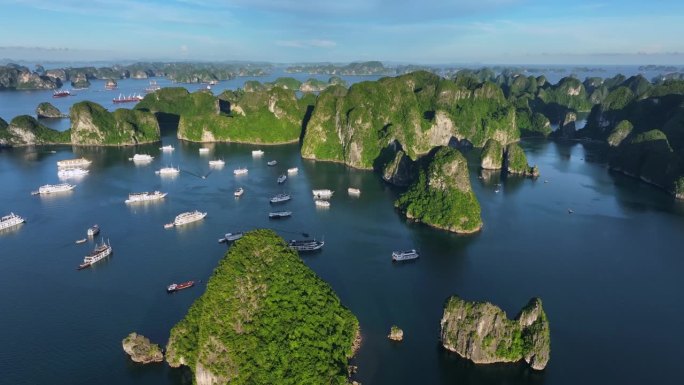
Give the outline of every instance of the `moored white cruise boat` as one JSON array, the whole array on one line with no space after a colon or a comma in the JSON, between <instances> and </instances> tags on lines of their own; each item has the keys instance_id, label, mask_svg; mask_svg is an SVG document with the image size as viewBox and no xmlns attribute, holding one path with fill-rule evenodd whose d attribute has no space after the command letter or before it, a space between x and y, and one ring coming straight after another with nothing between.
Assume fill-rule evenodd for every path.
<instances>
[{"instance_id":1,"label":"moored white cruise boat","mask_svg":"<svg viewBox=\"0 0 684 385\"><path fill-rule=\"evenodd\" d=\"M69 191L75 188L75 186L67 183L63 183L61 184L57 184L53 185L49 184L40 186L38 190L32 192L32 195L38 195L56 193Z\"/></svg>"},{"instance_id":2,"label":"moored white cruise boat","mask_svg":"<svg viewBox=\"0 0 684 385\"><path fill-rule=\"evenodd\" d=\"M270 203L279 203L289 201L291 198L292 197L288 194L278 194L276 195L270 199Z\"/></svg>"},{"instance_id":3,"label":"moored white cruise boat","mask_svg":"<svg viewBox=\"0 0 684 385\"><path fill-rule=\"evenodd\" d=\"M199 148L199 153L201 154L205 154L209 152L209 148L201 147L203 148Z\"/></svg>"},{"instance_id":4,"label":"moored white cruise boat","mask_svg":"<svg viewBox=\"0 0 684 385\"><path fill-rule=\"evenodd\" d=\"M280 184L284 184L287 179L287 175L283 174L277 178L277 183Z\"/></svg>"},{"instance_id":5,"label":"moored white cruise boat","mask_svg":"<svg viewBox=\"0 0 684 385\"><path fill-rule=\"evenodd\" d=\"M153 158L151 155L147 154L136 154L131 158L128 159L131 160L135 162L148 162L153 160Z\"/></svg>"},{"instance_id":6,"label":"moored white cruise boat","mask_svg":"<svg viewBox=\"0 0 684 385\"><path fill-rule=\"evenodd\" d=\"M129 198L125 200L125 203L133 203L151 201L158 200L163 198L169 193L163 193L159 191L155 191L151 193L150 192L130 193Z\"/></svg>"},{"instance_id":7,"label":"moored white cruise boat","mask_svg":"<svg viewBox=\"0 0 684 385\"><path fill-rule=\"evenodd\" d=\"M361 194L361 190L357 188L349 187L348 190L347 189L349 195L357 196Z\"/></svg>"},{"instance_id":8,"label":"moored white cruise boat","mask_svg":"<svg viewBox=\"0 0 684 385\"><path fill-rule=\"evenodd\" d=\"M239 168L234 170L234 174L237 175L244 175L248 173L248 172L247 168L246 168L242 167L244 168Z\"/></svg>"},{"instance_id":9,"label":"moored white cruise boat","mask_svg":"<svg viewBox=\"0 0 684 385\"><path fill-rule=\"evenodd\" d=\"M13 213L11 213L7 215L0 218L0 230L3 230L20 224L25 222L25 219Z\"/></svg>"},{"instance_id":10,"label":"moored white cruise boat","mask_svg":"<svg viewBox=\"0 0 684 385\"><path fill-rule=\"evenodd\" d=\"M326 189L319 189L317 190L312 190L312 191L314 198L319 199L326 199L330 198L333 194L334 193L332 190Z\"/></svg>"},{"instance_id":11,"label":"moored white cruise boat","mask_svg":"<svg viewBox=\"0 0 684 385\"><path fill-rule=\"evenodd\" d=\"M169 167L164 167L159 170L155 171L156 174L161 175L176 175L180 173L180 169L179 168Z\"/></svg>"},{"instance_id":12,"label":"moored white cruise boat","mask_svg":"<svg viewBox=\"0 0 684 385\"><path fill-rule=\"evenodd\" d=\"M160 150L167 152L173 151L176 149L171 145L166 145L161 147L160 146Z\"/></svg>"},{"instance_id":13,"label":"moored white cruise boat","mask_svg":"<svg viewBox=\"0 0 684 385\"><path fill-rule=\"evenodd\" d=\"M228 243L233 242L243 237L245 233L241 232L237 232L235 233L226 233L223 238L219 238L218 243L230 242Z\"/></svg>"},{"instance_id":14,"label":"moored white cruise boat","mask_svg":"<svg viewBox=\"0 0 684 385\"><path fill-rule=\"evenodd\" d=\"M209 163L209 166L216 167L222 167L225 165L225 161L221 159L214 159L216 160L211 160L207 163Z\"/></svg>"},{"instance_id":15,"label":"moored white cruise boat","mask_svg":"<svg viewBox=\"0 0 684 385\"><path fill-rule=\"evenodd\" d=\"M206 212L202 212L195 210L196 211L182 213L176 216L173 224L176 226L180 226L197 221L201 220L206 217L207 213Z\"/></svg>"},{"instance_id":16,"label":"moored white cruise boat","mask_svg":"<svg viewBox=\"0 0 684 385\"><path fill-rule=\"evenodd\" d=\"M318 241L314 239L312 240L290 240L287 245L294 250L302 252L313 251L320 250L324 246L325 242L323 241Z\"/></svg>"},{"instance_id":17,"label":"moored white cruise boat","mask_svg":"<svg viewBox=\"0 0 684 385\"><path fill-rule=\"evenodd\" d=\"M61 178L75 178L84 176L88 174L89 172L90 171L82 168L64 168L58 170L58 177Z\"/></svg>"},{"instance_id":18,"label":"moored white cruise boat","mask_svg":"<svg viewBox=\"0 0 684 385\"><path fill-rule=\"evenodd\" d=\"M268 161L267 164L269 166L273 166L277 165L277 161L275 160L270 160L272 161Z\"/></svg>"},{"instance_id":19,"label":"moored white cruise boat","mask_svg":"<svg viewBox=\"0 0 684 385\"><path fill-rule=\"evenodd\" d=\"M62 160L57 162L57 166L60 168L87 167L93 162L89 160L84 158L77 158L75 159L70 159Z\"/></svg>"},{"instance_id":20,"label":"moored white cruise boat","mask_svg":"<svg viewBox=\"0 0 684 385\"><path fill-rule=\"evenodd\" d=\"M78 270L84 269L91 266L101 260L112 254L112 248L110 244L103 241L100 245L96 246L94 250L88 255L84 258L84 262L80 265L79 264Z\"/></svg>"},{"instance_id":21,"label":"moored white cruise boat","mask_svg":"<svg viewBox=\"0 0 684 385\"><path fill-rule=\"evenodd\" d=\"M235 197L239 197L243 195L244 193L244 189L241 187L239 187L239 188L235 190L234 195Z\"/></svg>"},{"instance_id":22,"label":"moored white cruise boat","mask_svg":"<svg viewBox=\"0 0 684 385\"><path fill-rule=\"evenodd\" d=\"M261 156L265 153L264 152L263 150L253 150L252 153L252 155L256 157Z\"/></svg>"},{"instance_id":23,"label":"moored white cruise boat","mask_svg":"<svg viewBox=\"0 0 684 385\"><path fill-rule=\"evenodd\" d=\"M392 254L392 260L395 261L402 261L415 259L419 258L419 254L418 253L414 248L410 250L398 251L394 251Z\"/></svg>"},{"instance_id":24,"label":"moored white cruise boat","mask_svg":"<svg viewBox=\"0 0 684 385\"><path fill-rule=\"evenodd\" d=\"M279 211L277 212L270 212L269 214L269 218L276 219L289 217L293 214L292 213L291 211Z\"/></svg>"},{"instance_id":25,"label":"moored white cruise boat","mask_svg":"<svg viewBox=\"0 0 684 385\"><path fill-rule=\"evenodd\" d=\"M288 174L294 174L298 173L298 168L296 167L292 167L287 170Z\"/></svg>"},{"instance_id":26,"label":"moored white cruise boat","mask_svg":"<svg viewBox=\"0 0 684 385\"><path fill-rule=\"evenodd\" d=\"M326 200L322 200L316 199L315 202L315 204L317 207L328 208L330 207L330 202Z\"/></svg>"}]
</instances>

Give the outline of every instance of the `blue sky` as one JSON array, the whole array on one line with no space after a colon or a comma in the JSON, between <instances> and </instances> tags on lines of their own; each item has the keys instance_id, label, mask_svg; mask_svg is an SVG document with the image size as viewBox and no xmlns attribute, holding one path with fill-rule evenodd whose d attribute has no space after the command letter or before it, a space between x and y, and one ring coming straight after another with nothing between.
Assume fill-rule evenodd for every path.
<instances>
[{"instance_id":1,"label":"blue sky","mask_svg":"<svg viewBox=\"0 0 684 385\"><path fill-rule=\"evenodd\" d=\"M225 1L193 0L140 1L126 0L0 0L0 58L35 60L259 60L275 62L294 62L375 60L418 63L559 64L683 64L684 58L684 0L595 0L560 1L556 0L337 0L229 0Z\"/></svg>"}]
</instances>

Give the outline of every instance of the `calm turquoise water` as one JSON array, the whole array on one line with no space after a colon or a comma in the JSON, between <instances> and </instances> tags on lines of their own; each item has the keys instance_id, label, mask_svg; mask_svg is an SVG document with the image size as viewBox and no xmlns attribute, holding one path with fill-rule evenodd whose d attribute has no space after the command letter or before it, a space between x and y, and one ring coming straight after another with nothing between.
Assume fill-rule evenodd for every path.
<instances>
[{"instance_id":1,"label":"calm turquoise water","mask_svg":"<svg viewBox=\"0 0 684 385\"><path fill-rule=\"evenodd\" d=\"M365 341L354 363L359 366L358 381L369 384L425 383L430 384L489 384L672 383L678 380L684 296L680 276L684 268L684 207L662 192L637 181L608 173L592 148L547 142L524 142L530 161L539 165L543 176L538 180L511 178L502 181L501 192L495 193L497 180L478 179L476 167L472 168L472 183L482 206L485 229L475 236L458 236L405 222L391 206L398 192L383 183L371 172L350 170L340 165L300 160L297 145L266 147L264 158L251 158L252 145L216 144L209 155L198 155L199 145L179 142L167 135L162 142L176 146L173 154L162 154L156 145L125 149L57 148L54 154L45 149L17 149L0 151L0 213L15 211L29 221L16 230L0 234L0 309L0 371L3 384L187 384L187 373L160 365L144 367L132 364L121 350L120 339L135 330L162 344L167 341L170 328L181 319L194 299L201 295L205 284L170 296L163 290L169 282L192 279L205 281L227 248L216 241L224 232L262 227L275 228L285 239L301 237L302 231L326 240L323 252L302 258L330 285L360 320ZM552 358L545 372L532 372L523 365L476 366L440 349L438 339L443 300L454 293L471 300L489 300L503 307L513 317L532 295L542 298L552 326ZM90 174L79 181L74 192L52 197L31 197L30 192L42 184L57 182L55 161L81 155L93 160ZM74 270L94 244L73 244L95 222L114 248L114 256L88 270ZM162 226L180 212L197 209L209 212L206 220L186 228L164 230ZM294 199L281 206L295 212L289 220L269 221L269 196L288 191ZM157 189L170 193L163 202L128 207L123 202L129 192ZM330 188L336 191L329 210L315 209L310 192L311 188ZM418 262L397 265L390 262L391 250L415 247L422 253ZM184 170L177 178L161 179L153 171L170 163ZM135 152L148 152L156 158L148 166L136 166L126 159ZM404 328L406 339L399 345L385 339L392 323ZM281 186L274 181L279 173L295 165L301 171ZM208 159L225 158L226 166L202 179L196 176L209 173ZM250 168L248 176L236 178L231 171L240 165ZM347 197L346 187L357 186L363 191L359 198ZM245 195L236 201L231 192L242 185ZM269 159L278 159L278 167L265 166Z\"/></svg>"}]
</instances>

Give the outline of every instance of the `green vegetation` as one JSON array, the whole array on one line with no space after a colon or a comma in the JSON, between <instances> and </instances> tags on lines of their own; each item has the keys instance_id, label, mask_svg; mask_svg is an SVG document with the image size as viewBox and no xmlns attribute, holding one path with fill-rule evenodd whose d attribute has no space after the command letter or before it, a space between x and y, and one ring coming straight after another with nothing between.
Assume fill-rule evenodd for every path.
<instances>
[{"instance_id":1,"label":"green vegetation","mask_svg":"<svg viewBox=\"0 0 684 385\"><path fill-rule=\"evenodd\" d=\"M59 118L63 117L61 111L54 106L48 102L41 102L36 108L36 116L38 119L45 118Z\"/></svg>"},{"instance_id":2,"label":"green vegetation","mask_svg":"<svg viewBox=\"0 0 684 385\"><path fill-rule=\"evenodd\" d=\"M507 146L505 153L505 163L507 172L513 174L521 174L527 176L531 176L535 177L539 176L539 172L536 166L532 167L529 166L524 151L518 143L512 143Z\"/></svg>"},{"instance_id":3,"label":"green vegetation","mask_svg":"<svg viewBox=\"0 0 684 385\"><path fill-rule=\"evenodd\" d=\"M613 147L619 146L622 141L631 133L633 129L633 125L627 120L623 120L613 129L607 139L608 144Z\"/></svg>"},{"instance_id":4,"label":"green vegetation","mask_svg":"<svg viewBox=\"0 0 684 385\"><path fill-rule=\"evenodd\" d=\"M494 83L477 83L468 79L447 80L428 72L421 71L402 76L358 83L343 91L340 87L330 87L321 93L308 126L302 148L302 155L306 158L341 161L354 167L370 169L388 143L398 141L407 155L414 159L429 152L435 146L446 145L451 137L465 138L477 146L482 146L488 138L495 137L506 144L519 139L519 132L516 125L515 108L506 101L500 88Z\"/></svg>"},{"instance_id":5,"label":"green vegetation","mask_svg":"<svg viewBox=\"0 0 684 385\"><path fill-rule=\"evenodd\" d=\"M155 142L160 140L160 131L156 118L150 112L139 110L118 109L112 113L96 103L85 101L73 105L70 111L71 125L71 143L79 145L131 145L143 143Z\"/></svg>"},{"instance_id":6,"label":"green vegetation","mask_svg":"<svg viewBox=\"0 0 684 385\"><path fill-rule=\"evenodd\" d=\"M270 230L257 230L248 233L234 244L218 265L207 284L206 292L193 303L185 317L172 329L167 350L167 360L171 366L188 365L195 373L196 377L211 378L214 383L247 384L347 384L347 361L353 354L352 347L359 331L358 321L350 311L343 306L331 288L311 271L280 237Z\"/></svg>"},{"instance_id":7,"label":"green vegetation","mask_svg":"<svg viewBox=\"0 0 684 385\"><path fill-rule=\"evenodd\" d=\"M557 82L559 83L549 88L539 89L538 98L545 103L548 107L559 106L576 111L589 111L592 106L583 84L578 79L570 77L566 77Z\"/></svg>"},{"instance_id":8,"label":"green vegetation","mask_svg":"<svg viewBox=\"0 0 684 385\"><path fill-rule=\"evenodd\" d=\"M448 147L441 147L435 154L433 158L425 169L420 170L418 180L395 202L395 206L409 218L437 228L460 233L471 233L479 230L482 226L481 211L479 203L471 188L466 160L460 152Z\"/></svg>"},{"instance_id":9,"label":"green vegetation","mask_svg":"<svg viewBox=\"0 0 684 385\"><path fill-rule=\"evenodd\" d=\"M503 164L503 159L504 151L503 146L499 142L494 139L489 139L485 144L482 150L481 155L481 167L484 169L490 169L497 170L502 168Z\"/></svg>"},{"instance_id":10,"label":"green vegetation","mask_svg":"<svg viewBox=\"0 0 684 385\"><path fill-rule=\"evenodd\" d=\"M43 125L33 117L28 115L21 115L14 118L8 125L4 120L0 122L0 145L7 146L21 146L41 144L64 144L70 142L70 134L69 130L62 132L54 130Z\"/></svg>"},{"instance_id":11,"label":"green vegetation","mask_svg":"<svg viewBox=\"0 0 684 385\"><path fill-rule=\"evenodd\" d=\"M272 144L292 142L299 139L303 120L309 104L314 102L308 97L297 100L294 90L277 87L267 88L258 83L250 85L251 92L241 91L226 91L217 97L207 92L190 93L181 88L169 88L160 90L145 97L135 108L153 112L158 115L163 114L176 116L178 120L178 137L185 140L201 142L225 141Z\"/></svg>"},{"instance_id":12,"label":"green vegetation","mask_svg":"<svg viewBox=\"0 0 684 385\"><path fill-rule=\"evenodd\" d=\"M514 320L509 320L503 310L488 302L468 302L456 296L451 296L446 303L442 320L442 329L441 334L442 344L445 348L477 363L516 362L524 360L530 364L532 368L539 370L543 369L549 360L550 350L550 332L549 323L540 299L533 297Z\"/></svg>"},{"instance_id":13,"label":"green vegetation","mask_svg":"<svg viewBox=\"0 0 684 385\"><path fill-rule=\"evenodd\" d=\"M268 84L271 84L276 87L279 87L291 90L298 90L302 83L302 82L298 80L291 77L279 77L273 82Z\"/></svg>"}]
</instances>

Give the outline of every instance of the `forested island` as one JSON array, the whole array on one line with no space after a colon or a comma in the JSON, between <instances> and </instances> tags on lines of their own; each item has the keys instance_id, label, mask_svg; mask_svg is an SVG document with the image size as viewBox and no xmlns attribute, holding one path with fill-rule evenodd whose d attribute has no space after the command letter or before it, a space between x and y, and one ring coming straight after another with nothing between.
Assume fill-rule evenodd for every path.
<instances>
[{"instance_id":1,"label":"forested island","mask_svg":"<svg viewBox=\"0 0 684 385\"><path fill-rule=\"evenodd\" d=\"M54 132L29 116L18 117L9 122L0 122L0 145L16 146L38 144L129 145L158 141L160 128L174 130L179 139L197 142L235 142L261 144L301 143L302 158L338 162L354 168L376 170L387 183L409 188L397 202L396 207L410 218L449 231L469 233L482 227L476 205L465 215L464 202L478 202L468 187L459 181L436 196L431 183L440 167L429 165L444 146L465 151L472 147L481 148L480 167L513 175L536 177L544 172L528 163L524 152L517 142L522 138L538 137L559 140L589 140L605 143L611 169L636 177L665 189L678 198L684 198L684 81L668 78L652 82L641 76L579 79L567 76L553 85L543 76L527 76L507 70L498 73L490 69L460 71L449 78L423 71L357 83L347 87L339 77L332 76L327 82L282 77L270 82L247 81L243 88L215 95L207 91L189 92L183 88L166 88L149 94L132 110L119 109L113 113L94 103L87 102L75 104L70 112L71 128L65 132ZM456 180L467 180L467 168L459 166L442 171ZM438 217L428 211L435 207L463 214ZM581 130L575 125L579 114L588 114L586 125ZM458 190L470 198L456 198Z\"/></svg>"},{"instance_id":2,"label":"forested island","mask_svg":"<svg viewBox=\"0 0 684 385\"><path fill-rule=\"evenodd\" d=\"M331 288L303 263L296 252L271 230L256 230L248 233L234 244L218 265L208 282L206 292L193 303L185 317L172 329L166 351L166 361L173 367L184 365L192 368L195 383L199 385L218 384L348 384L348 360L358 346L359 326L357 319L340 301Z\"/></svg>"}]
</instances>

